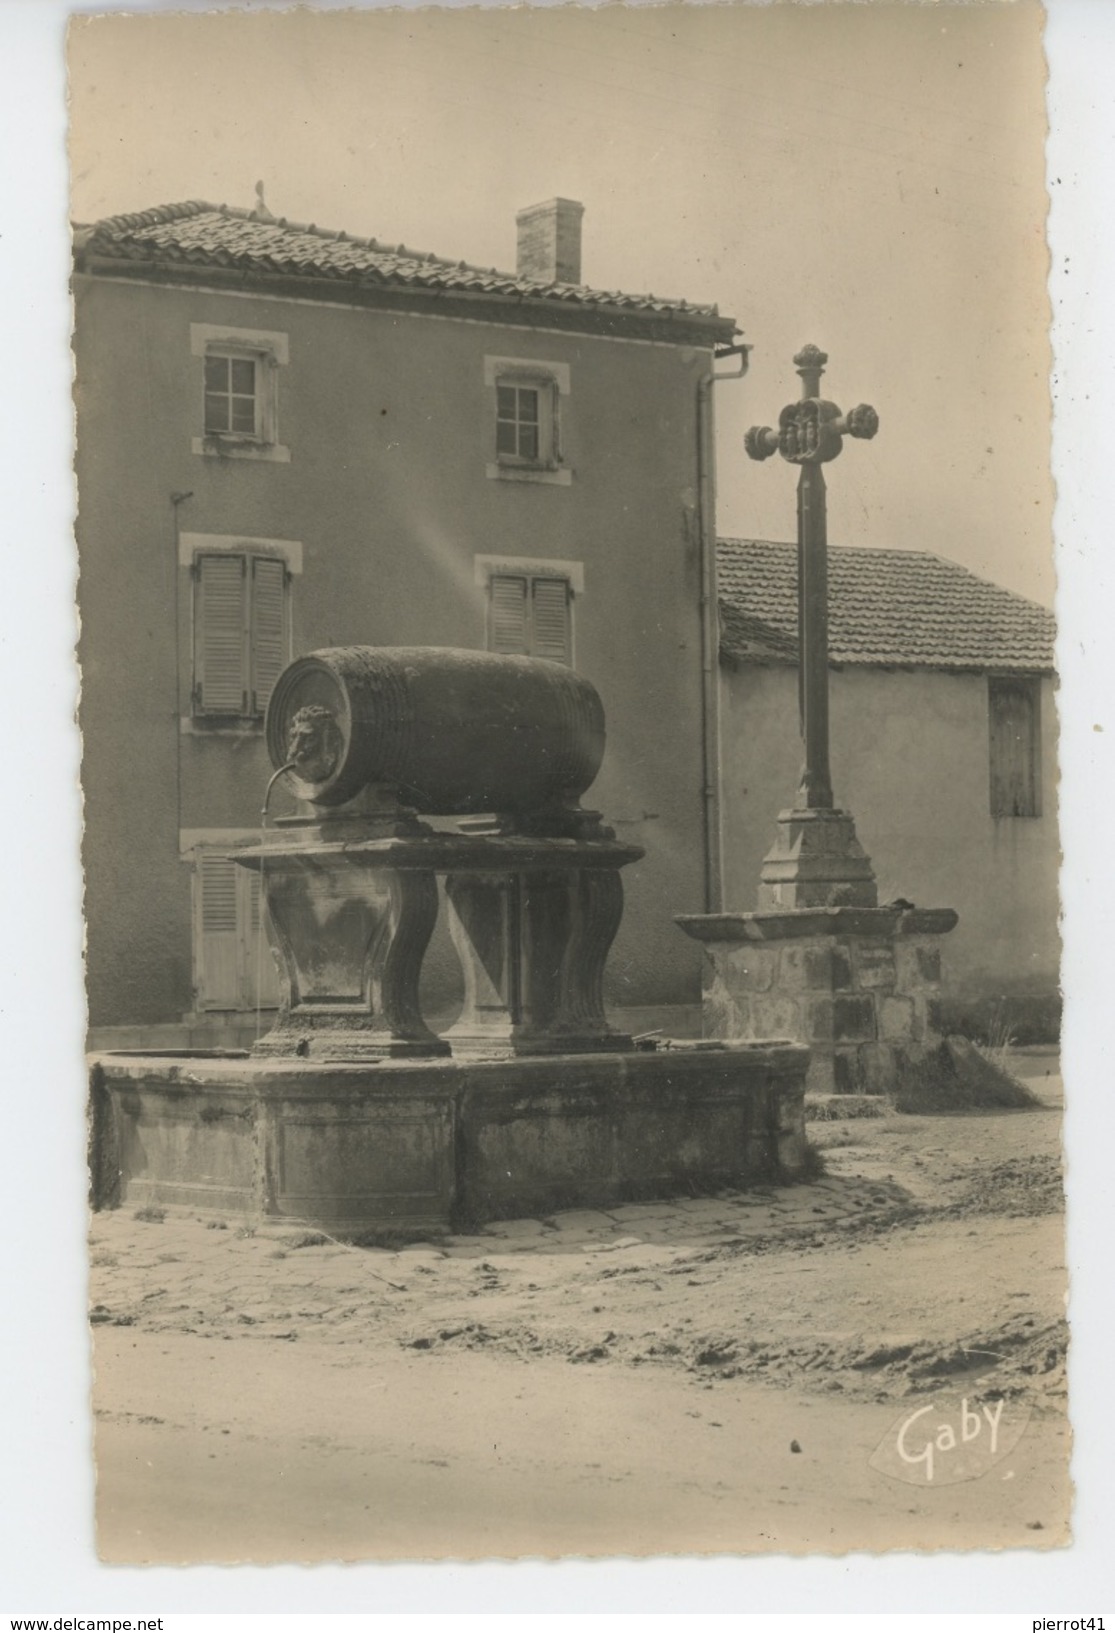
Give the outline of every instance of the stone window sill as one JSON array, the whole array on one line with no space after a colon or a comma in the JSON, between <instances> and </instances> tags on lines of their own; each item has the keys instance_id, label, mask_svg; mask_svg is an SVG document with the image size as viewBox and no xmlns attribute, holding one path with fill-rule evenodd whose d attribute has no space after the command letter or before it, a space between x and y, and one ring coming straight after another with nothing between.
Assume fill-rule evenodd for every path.
<instances>
[{"instance_id":1,"label":"stone window sill","mask_svg":"<svg viewBox=\"0 0 1115 1633\"><path fill-rule=\"evenodd\" d=\"M195 736L200 738L219 737L245 738L250 737L263 737L263 717L249 718L238 718L199 716L181 716L180 721L180 734L184 736Z\"/></svg>"},{"instance_id":2,"label":"stone window sill","mask_svg":"<svg viewBox=\"0 0 1115 1633\"><path fill-rule=\"evenodd\" d=\"M487 479L517 482L527 482L567 486L572 484L572 471L565 467L543 467L521 466L493 462L486 465L486 475Z\"/></svg>"},{"instance_id":3,"label":"stone window sill","mask_svg":"<svg viewBox=\"0 0 1115 1633\"><path fill-rule=\"evenodd\" d=\"M284 463L289 463L291 458L290 448L276 443L259 443L247 441L222 441L206 437L196 437L191 440L192 454L215 459L248 459Z\"/></svg>"}]
</instances>

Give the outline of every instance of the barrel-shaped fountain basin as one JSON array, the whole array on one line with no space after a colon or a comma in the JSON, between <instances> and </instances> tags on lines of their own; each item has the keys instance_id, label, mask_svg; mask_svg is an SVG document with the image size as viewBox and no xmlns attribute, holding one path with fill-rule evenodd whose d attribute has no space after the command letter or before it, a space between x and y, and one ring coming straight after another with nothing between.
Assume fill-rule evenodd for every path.
<instances>
[{"instance_id":1,"label":"barrel-shaped fountain basin","mask_svg":"<svg viewBox=\"0 0 1115 1633\"><path fill-rule=\"evenodd\" d=\"M270 697L265 736L275 769L293 762L292 785L297 797L327 808L345 804L370 786L385 788L423 814L528 813L575 804L596 778L605 748L605 722L600 698L589 681L563 665L533 658L459 649L354 647L322 649L295 660L281 675Z\"/></svg>"}]
</instances>

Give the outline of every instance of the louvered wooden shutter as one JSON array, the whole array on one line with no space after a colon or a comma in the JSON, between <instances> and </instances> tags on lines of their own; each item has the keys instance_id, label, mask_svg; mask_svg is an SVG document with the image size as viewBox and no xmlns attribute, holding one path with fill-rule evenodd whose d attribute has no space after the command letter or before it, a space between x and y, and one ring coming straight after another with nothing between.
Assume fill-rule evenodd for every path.
<instances>
[{"instance_id":1,"label":"louvered wooden shutter","mask_svg":"<svg viewBox=\"0 0 1115 1633\"><path fill-rule=\"evenodd\" d=\"M286 568L284 562L255 556L251 561L251 713L264 714L272 690L285 665L288 646L286 620Z\"/></svg>"},{"instance_id":2,"label":"louvered wooden shutter","mask_svg":"<svg viewBox=\"0 0 1115 1633\"><path fill-rule=\"evenodd\" d=\"M560 465L562 461L562 447L560 405L560 395L558 385L555 380L545 389L549 411L549 447L543 450L543 455L546 461L555 465Z\"/></svg>"},{"instance_id":3,"label":"louvered wooden shutter","mask_svg":"<svg viewBox=\"0 0 1115 1633\"><path fill-rule=\"evenodd\" d=\"M233 1009L241 1006L240 955L241 936L239 931L237 866L229 857L204 855L199 858L197 870L197 938L196 979L198 1008Z\"/></svg>"},{"instance_id":4,"label":"louvered wooden shutter","mask_svg":"<svg viewBox=\"0 0 1115 1633\"><path fill-rule=\"evenodd\" d=\"M198 557L195 611L195 706L201 713L240 714L247 711L246 640L246 560L239 555L215 554Z\"/></svg>"},{"instance_id":5,"label":"louvered wooden shutter","mask_svg":"<svg viewBox=\"0 0 1115 1633\"><path fill-rule=\"evenodd\" d=\"M242 950L243 986L247 1007L275 1008L279 1000L278 972L271 951L266 922L260 918L261 883L258 871L239 868L242 908L241 919L245 927L244 944Z\"/></svg>"},{"instance_id":6,"label":"louvered wooden shutter","mask_svg":"<svg viewBox=\"0 0 1115 1633\"><path fill-rule=\"evenodd\" d=\"M537 578L532 581L532 655L569 665L572 660L571 641L570 590L568 581L564 579Z\"/></svg>"},{"instance_id":7,"label":"louvered wooden shutter","mask_svg":"<svg viewBox=\"0 0 1115 1633\"><path fill-rule=\"evenodd\" d=\"M525 654L529 653L528 598L529 582L525 577L509 575L493 575L490 584L490 650L500 653Z\"/></svg>"},{"instance_id":8,"label":"louvered wooden shutter","mask_svg":"<svg viewBox=\"0 0 1115 1633\"><path fill-rule=\"evenodd\" d=\"M1037 700L1035 684L1025 678L1009 679L992 678L989 683L990 761L991 815L1001 817L1031 817L1039 814L1037 763Z\"/></svg>"}]
</instances>

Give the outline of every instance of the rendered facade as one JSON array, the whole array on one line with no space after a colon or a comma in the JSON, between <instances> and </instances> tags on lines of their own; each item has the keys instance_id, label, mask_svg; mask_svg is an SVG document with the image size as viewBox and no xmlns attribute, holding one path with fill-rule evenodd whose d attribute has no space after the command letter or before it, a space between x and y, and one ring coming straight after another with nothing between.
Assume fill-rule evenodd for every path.
<instances>
[{"instance_id":1,"label":"rendered facade","mask_svg":"<svg viewBox=\"0 0 1115 1633\"><path fill-rule=\"evenodd\" d=\"M229 848L256 839L269 773L261 725L271 685L292 654L352 643L477 647L526 652L574 664L602 693L611 735L603 772L589 798L647 858L628 871L625 925L612 956L610 1001L630 1007L696 996L698 955L671 926L670 913L706 905L707 755L715 631L700 590L715 537L707 472L707 375L736 328L712 308L597 292L579 283L580 206L557 199L520 215L520 268L504 275L242 212L189 203L117 218L77 232L75 323L88 995L94 1037L122 1027L189 1026L193 1042L221 1035L275 999L271 959L261 952L252 876L226 859ZM429 958L431 1007L452 1006L459 976L447 942ZM290 808L277 787L271 815Z\"/></svg>"}]
</instances>

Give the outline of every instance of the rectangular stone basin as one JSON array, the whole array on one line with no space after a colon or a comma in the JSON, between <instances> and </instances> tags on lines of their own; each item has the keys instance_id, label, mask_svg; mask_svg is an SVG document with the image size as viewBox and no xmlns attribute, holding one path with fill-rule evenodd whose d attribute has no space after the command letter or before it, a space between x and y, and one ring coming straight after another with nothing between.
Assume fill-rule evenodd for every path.
<instances>
[{"instance_id":1,"label":"rectangular stone basin","mask_svg":"<svg viewBox=\"0 0 1115 1633\"><path fill-rule=\"evenodd\" d=\"M469 1229L489 1220L799 1178L804 1166L803 1098L808 1049L795 1043L734 1044L498 1061L423 1060L344 1064L235 1057L108 1053L91 1057L93 1205L103 1207L163 1204L250 1222L290 1221L346 1238L425 1235Z\"/></svg>"}]
</instances>

